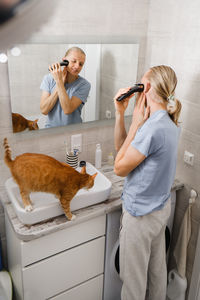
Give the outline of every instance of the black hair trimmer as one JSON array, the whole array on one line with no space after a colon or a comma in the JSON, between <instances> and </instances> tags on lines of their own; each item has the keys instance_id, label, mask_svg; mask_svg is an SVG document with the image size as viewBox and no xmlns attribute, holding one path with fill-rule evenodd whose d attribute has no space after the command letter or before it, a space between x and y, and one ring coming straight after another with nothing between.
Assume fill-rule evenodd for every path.
<instances>
[{"instance_id":1,"label":"black hair trimmer","mask_svg":"<svg viewBox=\"0 0 200 300\"><path fill-rule=\"evenodd\" d=\"M60 62L60 66L68 66L69 62L68 60L62 60L64 61ZM51 69L52 69L52 68L51 67Z\"/></svg>"},{"instance_id":2,"label":"black hair trimmer","mask_svg":"<svg viewBox=\"0 0 200 300\"><path fill-rule=\"evenodd\" d=\"M121 101L128 97L134 93L138 92L142 92L144 89L144 85L140 83L138 84L136 84L132 87L130 89L127 93L123 94L116 99L117 101Z\"/></svg>"},{"instance_id":3,"label":"black hair trimmer","mask_svg":"<svg viewBox=\"0 0 200 300\"><path fill-rule=\"evenodd\" d=\"M62 60L64 61L60 62L60 66L68 66L69 62L68 60Z\"/></svg>"}]
</instances>

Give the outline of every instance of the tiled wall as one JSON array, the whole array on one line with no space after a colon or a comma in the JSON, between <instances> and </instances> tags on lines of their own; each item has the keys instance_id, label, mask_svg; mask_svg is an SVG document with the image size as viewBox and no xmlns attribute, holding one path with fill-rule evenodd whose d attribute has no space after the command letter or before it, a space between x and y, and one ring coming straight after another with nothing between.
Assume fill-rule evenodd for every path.
<instances>
[{"instance_id":1,"label":"tiled wall","mask_svg":"<svg viewBox=\"0 0 200 300\"><path fill-rule=\"evenodd\" d=\"M178 195L174 228L173 248L178 234L181 221L188 204L189 193L191 187L200 192L199 180L200 166L200 104L199 97L200 65L200 47L199 36L200 32L199 19L200 2L196 1L179 0L175 1L169 0L161 2L157 0L143 0L139 1L133 0L122 1L118 0L92 0L76 0L70 1L60 0L54 17L36 33L30 38L29 42L36 43L43 43L47 42L56 43L140 43L138 78L152 65L163 64L169 64L174 68L178 76L177 97L181 100L183 107L181 118L182 131L180 141L177 168L177 176L186 186ZM14 154L30 151L46 153L52 155L58 159L64 159L64 140L70 140L71 132L59 128L50 130L46 130L31 134L25 133L13 135L11 130L10 103L10 97L8 83L8 73L6 64L0 64L0 140L7 136L12 147ZM83 157L93 162L95 145L96 141L100 142L103 146L104 160L110 150L108 143L113 148L113 125L101 125L87 130L78 128L74 131L83 133ZM190 280L199 222L200 210L199 198L193 207L192 220L192 235L188 249L188 266L187 275ZM4 182L10 175L8 169L4 166L2 149L1 147L0 162L1 171L0 184L1 197L5 197ZM183 155L185 149L195 154L195 165L191 167L183 164ZM0 215L1 235L5 244L5 233L3 223L4 216L2 207L0 207ZM173 265L173 258L171 264Z\"/></svg>"},{"instance_id":2,"label":"tiled wall","mask_svg":"<svg viewBox=\"0 0 200 300\"><path fill-rule=\"evenodd\" d=\"M9 78L11 99L11 103L12 111L18 113L22 114L24 117L32 119L30 116L39 115L40 113L39 105L41 92L40 87L44 75L48 73L48 67L50 63L58 60L63 57L69 47L67 44L57 44L56 46L51 44L27 44L23 45L19 45L21 52L21 56L14 56L8 51L8 62Z\"/></svg>"},{"instance_id":3,"label":"tiled wall","mask_svg":"<svg viewBox=\"0 0 200 300\"><path fill-rule=\"evenodd\" d=\"M105 119L106 115L106 110L110 110L112 118L115 116L115 110L113 104L111 100L116 93L120 89L118 88L133 86L137 79L138 58L139 48L139 44L120 44L116 45L102 44L101 49L101 61L100 84L100 96L101 94L100 103L100 119ZM126 115L131 115L132 110L133 112L134 101L130 101L129 105L126 111Z\"/></svg>"},{"instance_id":4,"label":"tiled wall","mask_svg":"<svg viewBox=\"0 0 200 300\"><path fill-rule=\"evenodd\" d=\"M199 90L200 78L200 34L199 19L200 1L183 1L179 0L175 1L170 0L162 2L162 6L159 0L150 1L149 20L147 39L147 51L145 68L155 65L162 64L168 64L173 67L177 74L178 80L177 93L177 97L182 102L181 125L182 130L180 140L177 167L177 178L185 183L185 187L178 195L174 227L174 235L172 243L172 249L174 248L183 216L188 205L188 201L190 194L190 189L194 187L199 193L200 189L199 173L200 175L200 94ZM192 234L188 248L187 276L189 283L190 280L195 252L196 243L200 217L200 199L198 198L193 206L192 213ZM186 165L183 161L184 150L191 151L194 155L194 167ZM171 259L170 268L174 267L172 255Z\"/></svg>"},{"instance_id":5,"label":"tiled wall","mask_svg":"<svg viewBox=\"0 0 200 300\"><path fill-rule=\"evenodd\" d=\"M109 1L103 0L81 0L83 1L75 0L71 1L59 0L57 9L55 9L55 13L46 24L27 41L29 43L121 43L140 43L139 62L139 74L143 73L143 69L146 45L146 37L148 17L148 0L143 0L139 1L133 0L128 0L124 1L118 0L113 0ZM93 128L86 129L87 126L77 126L72 130L61 128L57 128L28 133L23 133L13 134L11 124L11 115L10 96L8 76L8 68L7 64L0 64L0 150L0 173L0 198L8 199L4 187L4 183L10 175L8 168L4 165L2 141L5 136L7 136L12 149L13 156L17 155L24 152L36 152L48 154L60 160L64 160L65 148L64 142L66 139L69 145L71 133L83 133L83 149L81 157L89 161L94 162L94 158L95 146L97 142L102 144L103 158L105 161L109 152L114 151L113 140L113 124L109 125L98 123ZM4 261L6 244L4 222L4 213L2 205L0 205L0 232L3 245ZM34 67L32 76L34 77ZM140 17L142 11L142 18Z\"/></svg>"}]
</instances>

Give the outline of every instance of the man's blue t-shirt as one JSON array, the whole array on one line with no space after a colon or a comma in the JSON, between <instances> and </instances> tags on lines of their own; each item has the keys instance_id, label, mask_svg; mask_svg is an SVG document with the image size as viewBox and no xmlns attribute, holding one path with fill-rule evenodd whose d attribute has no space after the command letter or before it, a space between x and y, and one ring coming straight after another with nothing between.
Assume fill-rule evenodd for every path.
<instances>
[{"instance_id":1,"label":"man's blue t-shirt","mask_svg":"<svg viewBox=\"0 0 200 300\"><path fill-rule=\"evenodd\" d=\"M80 76L76 79L76 80L71 83L66 83L65 86L66 91L70 99L73 95L74 96L78 98L82 101L82 103L75 111L70 114L64 114L59 99L57 101L55 105L52 110L48 113L47 118L47 120L45 126L46 128L53 127L69 125L69 124L82 123L81 112L83 105L86 103L87 99L91 86L91 85L87 80ZM43 80L40 87L41 90L46 91L51 94L54 90L56 86L56 82L51 74L49 74L44 76Z\"/></svg>"},{"instance_id":2,"label":"man's blue t-shirt","mask_svg":"<svg viewBox=\"0 0 200 300\"><path fill-rule=\"evenodd\" d=\"M175 177L178 142L179 138L180 130L170 118L166 110L159 110L152 114L150 117L137 132L135 137L131 143L133 147L146 156L143 162L132 171L128 175L125 180L122 197L125 209L133 216L141 216L152 212L152 211L161 209L169 198L172 185Z\"/></svg>"}]
</instances>

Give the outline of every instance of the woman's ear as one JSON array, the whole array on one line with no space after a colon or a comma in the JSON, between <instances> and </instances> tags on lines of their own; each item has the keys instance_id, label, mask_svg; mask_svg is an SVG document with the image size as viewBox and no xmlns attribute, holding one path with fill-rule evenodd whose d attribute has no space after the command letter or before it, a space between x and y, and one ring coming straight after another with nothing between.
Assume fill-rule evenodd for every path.
<instances>
[{"instance_id":1,"label":"woman's ear","mask_svg":"<svg viewBox=\"0 0 200 300\"><path fill-rule=\"evenodd\" d=\"M150 82L146 82L144 89L144 93L146 93L150 90L151 86Z\"/></svg>"}]
</instances>

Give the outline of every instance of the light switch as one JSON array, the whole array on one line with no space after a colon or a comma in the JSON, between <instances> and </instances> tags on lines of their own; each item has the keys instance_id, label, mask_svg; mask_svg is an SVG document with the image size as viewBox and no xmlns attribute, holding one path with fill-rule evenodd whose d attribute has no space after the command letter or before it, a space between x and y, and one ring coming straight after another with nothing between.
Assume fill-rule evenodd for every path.
<instances>
[{"instance_id":1,"label":"light switch","mask_svg":"<svg viewBox=\"0 0 200 300\"><path fill-rule=\"evenodd\" d=\"M82 134L75 134L77 135L72 135L71 138L71 151L73 152L74 149L78 149L79 152L81 152L82 148Z\"/></svg>"},{"instance_id":2,"label":"light switch","mask_svg":"<svg viewBox=\"0 0 200 300\"><path fill-rule=\"evenodd\" d=\"M185 151L184 154L184 162L192 166L194 165L194 154L191 153L187 151Z\"/></svg>"}]
</instances>

